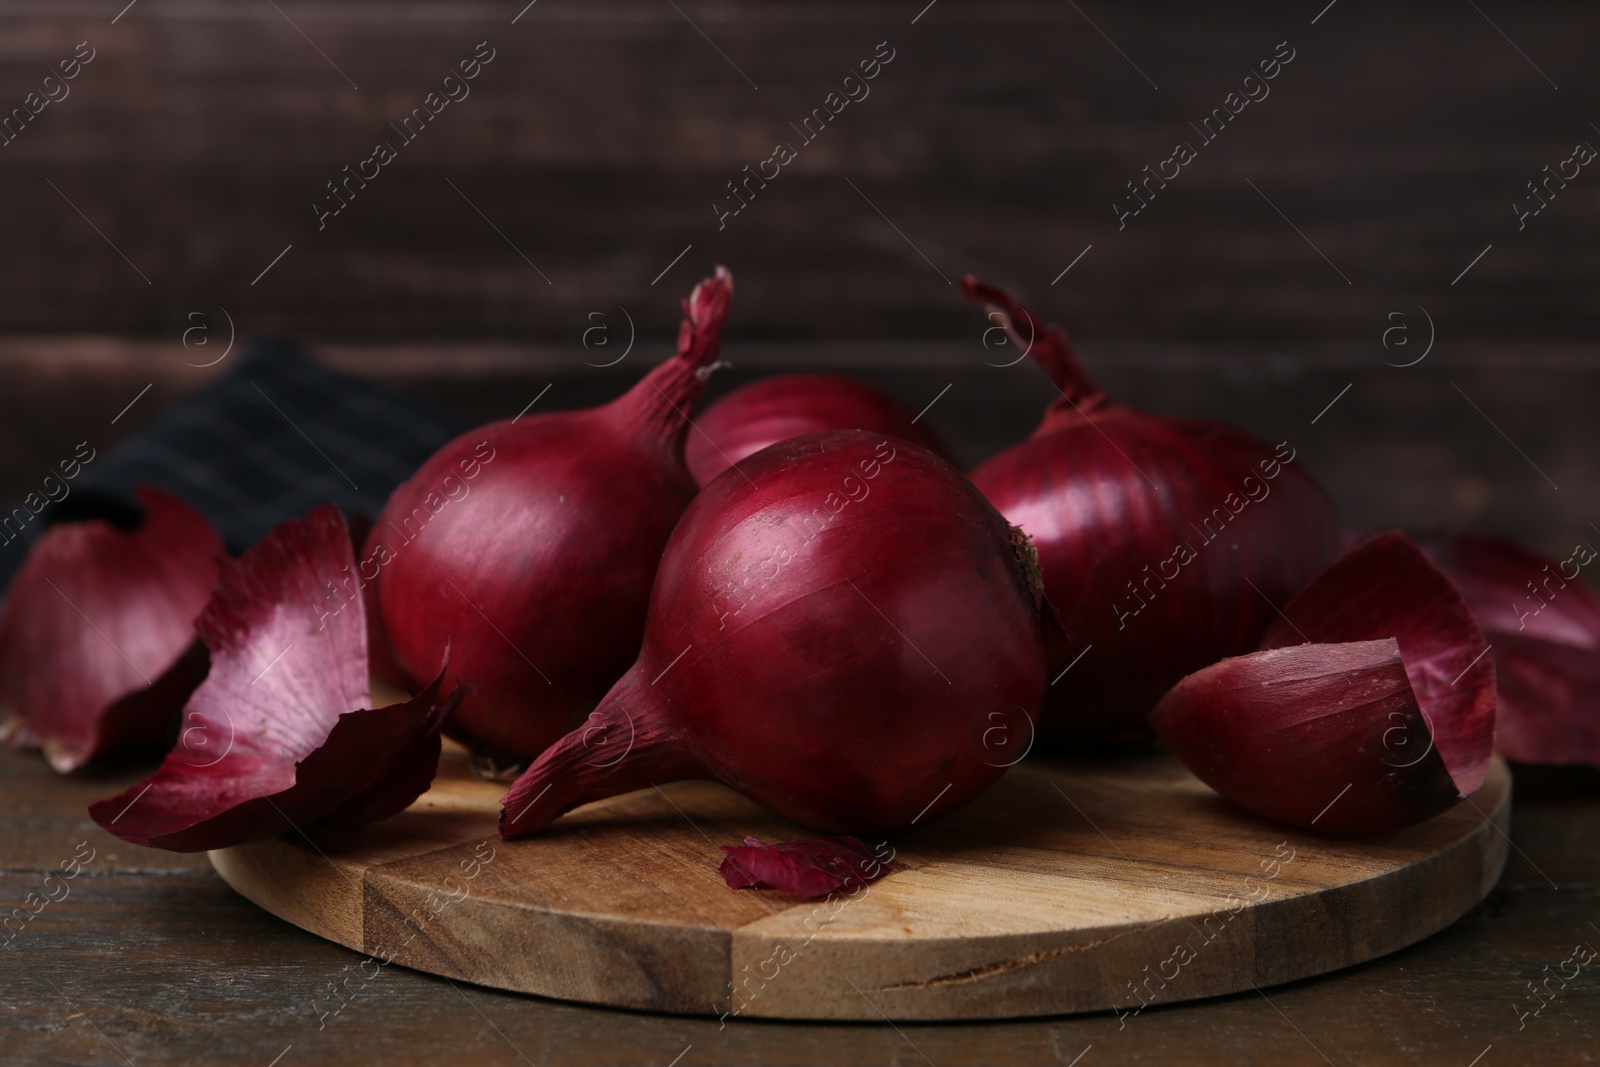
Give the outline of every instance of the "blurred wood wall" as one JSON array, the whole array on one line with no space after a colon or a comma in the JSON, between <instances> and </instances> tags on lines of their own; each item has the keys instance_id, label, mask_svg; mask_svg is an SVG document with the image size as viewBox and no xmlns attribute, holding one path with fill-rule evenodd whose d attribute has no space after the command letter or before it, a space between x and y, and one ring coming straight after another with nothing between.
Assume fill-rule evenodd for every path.
<instances>
[{"instance_id":1,"label":"blurred wood wall","mask_svg":"<svg viewBox=\"0 0 1600 1067\"><path fill-rule=\"evenodd\" d=\"M1443 338L1577 338L1592 335L1599 276L1600 167L1586 167L1521 228L1513 204L1582 140L1600 145L1594 55L1600 12L1593 2L1380 4L1361 0L1237 4L880 0L446 2L442 0L137 0L0 4L0 115L20 106L86 40L95 56L0 152L5 255L0 258L0 332L178 335L193 308L224 306L243 332L379 338L476 335L575 341L597 312L627 308L645 335L671 333L677 297L716 261L739 276L738 330L749 338L974 338L983 328L948 282L970 270L1015 286L1092 338L1378 341L1392 311L1426 308ZM883 43L895 56L811 145L791 129ZM495 57L410 144L392 129L485 40ZM1210 145L1192 129L1283 42L1295 56ZM311 204L385 140L398 155L321 230ZM722 230L713 204L784 140L798 155ZM1113 205L1184 140L1198 156L1121 230Z\"/></svg>"}]
</instances>

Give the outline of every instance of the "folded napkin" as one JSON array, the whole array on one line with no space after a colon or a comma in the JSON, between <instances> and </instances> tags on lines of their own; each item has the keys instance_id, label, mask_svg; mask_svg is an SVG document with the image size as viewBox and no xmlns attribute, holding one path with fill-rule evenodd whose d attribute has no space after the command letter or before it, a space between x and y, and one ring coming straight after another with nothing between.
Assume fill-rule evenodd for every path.
<instances>
[{"instance_id":1,"label":"folded napkin","mask_svg":"<svg viewBox=\"0 0 1600 1067\"><path fill-rule=\"evenodd\" d=\"M132 487L143 482L165 488L197 507L212 521L232 553L252 545L277 524L330 500L348 512L377 517L392 489L442 445L466 430L472 424L422 401L322 367L291 341L257 340L231 371L170 407L136 435L83 468L70 496L27 528L26 535L0 549L0 584L6 583L26 553L26 545L53 519L90 512L107 501L132 503Z\"/></svg>"}]
</instances>

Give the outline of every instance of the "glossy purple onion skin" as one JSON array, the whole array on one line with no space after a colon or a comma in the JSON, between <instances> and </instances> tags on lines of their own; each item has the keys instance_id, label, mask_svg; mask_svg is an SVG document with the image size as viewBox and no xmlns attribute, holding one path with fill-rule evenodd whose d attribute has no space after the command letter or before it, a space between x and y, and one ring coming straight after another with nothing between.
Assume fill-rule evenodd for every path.
<instances>
[{"instance_id":1,"label":"glossy purple onion skin","mask_svg":"<svg viewBox=\"0 0 1600 1067\"><path fill-rule=\"evenodd\" d=\"M1064 393L1030 437L979 466L970 477L1000 511L1034 540L1048 597L1065 631L1052 637L1051 678L1040 736L1068 742L1143 737L1150 708L1183 676L1223 658L1253 650L1276 610L1340 555L1342 539L1332 502L1286 443L1276 448L1234 427L1198 420L1158 417L1109 402L1085 378L1060 327L1046 327L1013 302L1011 318L1021 320L1019 347L1034 337L1034 355L1052 371ZM1000 291L969 284L969 295L997 300ZM1179 545L1187 545L1194 558L1183 564Z\"/></svg>"},{"instance_id":2,"label":"glossy purple onion skin","mask_svg":"<svg viewBox=\"0 0 1600 1067\"><path fill-rule=\"evenodd\" d=\"M1365 836L1420 822L1453 806L1460 798L1458 786L1434 742L1395 639L1331 644L1301 644L1223 660L1185 678L1164 697L1150 717L1162 739L1198 777L1231 801L1264 817L1305 829Z\"/></svg>"},{"instance_id":3,"label":"glossy purple onion skin","mask_svg":"<svg viewBox=\"0 0 1600 1067\"><path fill-rule=\"evenodd\" d=\"M770 445L809 433L853 429L886 434L919 446L948 459L948 452L937 436L912 411L895 398L863 382L842 376L797 374L768 377L734 390L706 408L686 440L685 459L698 484L703 486L732 465Z\"/></svg>"},{"instance_id":4,"label":"glossy purple onion skin","mask_svg":"<svg viewBox=\"0 0 1600 1067\"><path fill-rule=\"evenodd\" d=\"M1342 643L1397 639L1413 694L1444 763L1462 796L1475 792L1485 782L1494 750L1496 727L1496 673L1484 634L1466 600L1451 581L1403 532L1391 531L1376 536L1347 553L1289 602L1271 623L1260 644L1263 649L1297 646L1305 642Z\"/></svg>"},{"instance_id":5,"label":"glossy purple onion skin","mask_svg":"<svg viewBox=\"0 0 1600 1067\"><path fill-rule=\"evenodd\" d=\"M54 770L65 773L101 757L163 750L169 723L207 674L207 656L195 640L193 621L208 599L225 550L214 528L200 512L166 491L141 484L134 493L145 514L136 530L122 530L101 519L55 524L44 531L25 558L0 605L0 734L11 747L41 747Z\"/></svg>"},{"instance_id":6,"label":"glossy purple onion skin","mask_svg":"<svg viewBox=\"0 0 1600 1067\"><path fill-rule=\"evenodd\" d=\"M684 331L700 316L699 336L681 335L679 355L661 364L621 398L598 408L505 420L472 431L444 447L395 491L372 532L367 559L385 538L394 558L378 564L378 604L398 666L418 685L445 669L446 691L461 683L470 688L446 724L446 733L505 764L526 763L580 720L634 661L642 635L651 584L662 548L697 488L681 458L688 414L704 386L704 370L714 359L732 283L721 274L695 290ZM453 484L467 491L433 512L427 496ZM467 466L476 460L476 475L465 477Z\"/></svg>"},{"instance_id":7,"label":"glossy purple onion skin","mask_svg":"<svg viewBox=\"0 0 1600 1067\"><path fill-rule=\"evenodd\" d=\"M1025 549L999 514L953 466L923 450L881 435L838 430L782 442L714 480L687 510L662 558L640 660L601 704L587 729L574 732L543 755L507 794L501 830L509 837L532 832L576 805L678 777L714 777L792 821L832 833L882 832L932 820L977 796L1022 755L1042 696L1047 654ZM604 753L627 747L628 755L613 764ZM802 531L833 512L812 538Z\"/></svg>"},{"instance_id":8,"label":"glossy purple onion skin","mask_svg":"<svg viewBox=\"0 0 1600 1067\"><path fill-rule=\"evenodd\" d=\"M1419 539L1424 551L1443 569L1471 607L1494 654L1498 694L1495 749L1511 760L1536 764L1585 764L1600 768L1600 599L1582 571L1583 563L1592 562L1592 550L1585 542L1561 561L1501 539L1463 534L1448 538L1436 534Z\"/></svg>"},{"instance_id":9,"label":"glossy purple onion skin","mask_svg":"<svg viewBox=\"0 0 1600 1067\"><path fill-rule=\"evenodd\" d=\"M618 437L613 423L599 412L577 412L484 427L434 456L392 498L375 533L386 533L397 557L379 570L379 602L398 665L413 681L439 671L448 654L445 687L464 683L472 687L447 724L448 734L507 763L531 758L565 732L574 716L584 715L631 663L637 652L657 558L695 487L676 455L647 441ZM479 440L494 450L465 497L431 517L419 536L407 543L401 520L422 504L428 486L440 483ZM592 506L595 499L615 502L614 511Z\"/></svg>"}]
</instances>

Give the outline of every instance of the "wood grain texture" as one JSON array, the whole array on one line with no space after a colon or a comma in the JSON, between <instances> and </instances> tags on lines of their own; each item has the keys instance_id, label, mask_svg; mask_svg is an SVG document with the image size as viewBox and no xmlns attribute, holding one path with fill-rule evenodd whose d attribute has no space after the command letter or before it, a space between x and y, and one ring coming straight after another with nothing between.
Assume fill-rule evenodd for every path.
<instances>
[{"instance_id":1,"label":"wood grain texture","mask_svg":"<svg viewBox=\"0 0 1600 1067\"><path fill-rule=\"evenodd\" d=\"M89 0L41 4L0 3L0 108L9 113L80 40L98 56L0 155L9 254L0 265L0 321L13 331L179 333L196 301L224 304L248 331L397 337L445 333L576 339L592 311L647 305L654 280L688 244L695 247L659 284L678 290L721 260L740 276L739 321L759 336L958 337L968 320L946 281L971 268L1039 294L1091 243L1059 289L1086 336L1153 339L1376 337L1388 312L1424 305L1457 336L1584 337L1592 330L1598 178L1587 171L1521 230L1511 204L1593 132L1580 105L1600 88L1587 48L1600 28L1594 4L1563 0L1482 13L1455 1L1337 5L1324 15L1259 0L1229 5L1156 2L1098 10L1043 0L933 6L890 0L703 0L674 8L657 0L535 5L512 25L524 3L353 0L272 5L219 0L145 0L121 17ZM319 230L310 204L485 39L498 57L341 215ZM884 40L897 58L740 216L719 230L713 204ZM1120 230L1112 204L1192 131L1283 40L1297 57L1141 215ZM1495 247L1458 286L1450 282L1490 243ZM255 278L289 244L295 248L256 285Z\"/></svg>"},{"instance_id":2,"label":"wood grain texture","mask_svg":"<svg viewBox=\"0 0 1600 1067\"><path fill-rule=\"evenodd\" d=\"M476 983L566 999L646 1010L772 1018L937 1020L988 1019L1140 1007L1273 985L1359 963L1420 940L1457 919L1490 892L1505 863L1511 796L1509 771L1498 761L1480 795L1421 826L1358 842L1288 830L1235 810L1166 755L1097 762L1026 761L978 801L942 822L894 838L895 869L858 893L807 902L770 892L732 892L721 881L716 843L786 839L805 834L715 783L678 783L586 806L536 836L510 843L492 838L503 786L473 780L462 751L451 748L433 788L404 814L371 829L303 834L211 853L216 870L241 894L301 927L378 958Z\"/></svg>"},{"instance_id":3,"label":"wood grain texture","mask_svg":"<svg viewBox=\"0 0 1600 1067\"><path fill-rule=\"evenodd\" d=\"M1076 1067L1110 1063L1294 1065L1468 1064L1492 1044L1480 1067L1509 1063L1582 1065L1600 1037L1600 987L1585 975L1520 1030L1513 1005L1529 1001L1526 983L1562 961L1576 941L1600 942L1591 927L1600 906L1600 771L1519 769L1509 862L1494 894L1465 917L1431 938L1368 964L1272 989L1148 1010L1124 1022L1111 1013L984 1024L803 1024L622 1012L476 987L393 966L337 1014L320 1021L311 1005L330 985L358 972L363 957L273 917L226 886L201 855L170 854L121 844L88 820L84 805L128 787L148 768L57 777L35 755L0 751L0 899L14 907L85 838L99 851L69 897L38 915L0 966L0 1035L7 1064L115 1063L158 1064L270 1063L341 1067L357 1062L593 1067L671 1064L782 1067L897 1065L1066 1067L1089 1048Z\"/></svg>"}]
</instances>

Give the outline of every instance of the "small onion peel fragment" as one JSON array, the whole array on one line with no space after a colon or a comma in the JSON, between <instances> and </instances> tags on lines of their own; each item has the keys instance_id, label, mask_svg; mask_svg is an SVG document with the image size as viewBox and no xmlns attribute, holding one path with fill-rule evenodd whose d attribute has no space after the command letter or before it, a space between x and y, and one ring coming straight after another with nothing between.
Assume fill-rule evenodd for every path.
<instances>
[{"instance_id":1,"label":"small onion peel fragment","mask_svg":"<svg viewBox=\"0 0 1600 1067\"><path fill-rule=\"evenodd\" d=\"M1495 693L1493 665L1481 632L1463 598L1404 534L1381 535L1343 557L1285 607L1257 653L1227 659L1186 677L1166 695L1151 717L1159 736L1197 776L1233 802L1268 819L1335 833L1370 834L1410 825L1438 814L1483 785L1493 748Z\"/></svg>"},{"instance_id":2,"label":"small onion peel fragment","mask_svg":"<svg viewBox=\"0 0 1600 1067\"><path fill-rule=\"evenodd\" d=\"M5 704L0 730L12 748L39 747L56 771L68 772L102 756L149 749L160 752L170 720L206 674L205 652L195 641L194 620L209 598L225 548L205 517L174 495L142 485L134 493L145 514L137 527L128 531L100 518L54 524L42 533L13 580L0 613L0 702Z\"/></svg>"},{"instance_id":3,"label":"small onion peel fragment","mask_svg":"<svg viewBox=\"0 0 1600 1067\"><path fill-rule=\"evenodd\" d=\"M887 873L888 867L858 838L852 835L794 840L770 846L753 837L746 837L743 846L718 846L726 854L719 871L730 889L771 888L802 898L822 897L839 890L853 888L875 880Z\"/></svg>"},{"instance_id":4,"label":"small onion peel fragment","mask_svg":"<svg viewBox=\"0 0 1600 1067\"><path fill-rule=\"evenodd\" d=\"M177 851L201 851L267 838L324 818L345 825L389 817L408 806L431 783L440 751L439 728L455 699L438 702L439 678L411 701L369 710L366 619L363 611L324 612L327 583L342 576L354 561L350 531L336 506L324 505L276 528L238 560L224 562L214 593L194 625L211 654L211 674L188 701L177 745L152 778L88 809L97 823L124 841Z\"/></svg>"}]
</instances>

